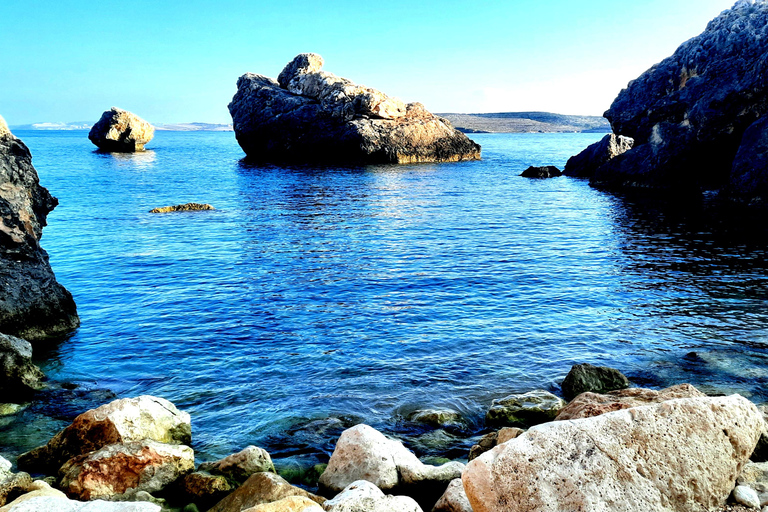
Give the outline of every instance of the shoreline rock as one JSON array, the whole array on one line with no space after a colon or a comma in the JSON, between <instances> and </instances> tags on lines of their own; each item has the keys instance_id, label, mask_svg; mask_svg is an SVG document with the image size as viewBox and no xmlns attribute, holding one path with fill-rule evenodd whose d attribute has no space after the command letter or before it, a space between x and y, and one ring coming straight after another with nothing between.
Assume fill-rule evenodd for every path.
<instances>
[{"instance_id":1,"label":"shoreline rock","mask_svg":"<svg viewBox=\"0 0 768 512\"><path fill-rule=\"evenodd\" d=\"M42 371L32 363L32 345L27 341L16 337L0 334L0 390L11 399L22 401L32 393L42 388L42 384L45 377Z\"/></svg>"},{"instance_id":2,"label":"shoreline rock","mask_svg":"<svg viewBox=\"0 0 768 512\"><path fill-rule=\"evenodd\" d=\"M561 385L562 392L565 400L570 401L580 394L585 392L604 393L629 388L630 383L626 376L617 370L607 367L598 367L587 363L574 365L566 376Z\"/></svg>"},{"instance_id":3,"label":"shoreline rock","mask_svg":"<svg viewBox=\"0 0 768 512\"><path fill-rule=\"evenodd\" d=\"M137 152L144 151L144 146L154 137L154 128L151 124L132 113L113 106L112 108L103 113L99 121L94 124L88 135L89 140L101 150L109 152Z\"/></svg>"},{"instance_id":4,"label":"shoreline rock","mask_svg":"<svg viewBox=\"0 0 768 512\"><path fill-rule=\"evenodd\" d=\"M388 163L448 162L480 159L480 146L452 127L449 122L430 113L419 103L406 104L379 91L363 86L321 70L324 61L318 54L300 54L287 64L276 80L249 72L238 79L238 90L229 106L238 143L250 159L273 162L326 163L360 163L365 164Z\"/></svg>"}]
</instances>

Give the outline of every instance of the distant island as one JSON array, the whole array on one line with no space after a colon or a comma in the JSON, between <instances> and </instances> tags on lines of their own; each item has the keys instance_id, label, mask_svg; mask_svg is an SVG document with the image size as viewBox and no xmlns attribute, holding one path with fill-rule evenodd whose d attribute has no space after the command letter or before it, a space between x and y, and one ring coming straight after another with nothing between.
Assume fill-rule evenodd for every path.
<instances>
[{"instance_id":1,"label":"distant island","mask_svg":"<svg viewBox=\"0 0 768 512\"><path fill-rule=\"evenodd\" d=\"M544 112L501 112L499 113L476 113L472 114L456 113L441 113L437 115L447 119L459 130L468 133L562 133L571 132L594 133L607 133L611 131L610 125L605 118L597 116L564 115Z\"/></svg>"},{"instance_id":2,"label":"distant island","mask_svg":"<svg viewBox=\"0 0 768 512\"><path fill-rule=\"evenodd\" d=\"M232 124L219 124L195 122L189 123L163 124L154 125L156 130L165 131L233 131ZM94 123L86 122L73 122L65 123L42 122L30 124L9 126L12 131L20 130L90 130Z\"/></svg>"}]
</instances>

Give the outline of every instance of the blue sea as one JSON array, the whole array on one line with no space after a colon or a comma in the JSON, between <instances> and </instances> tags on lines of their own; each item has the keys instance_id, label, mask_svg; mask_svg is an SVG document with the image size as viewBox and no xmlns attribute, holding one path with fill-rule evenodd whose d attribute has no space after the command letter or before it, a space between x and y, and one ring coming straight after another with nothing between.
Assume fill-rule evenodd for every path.
<instances>
[{"instance_id":1,"label":"blue sea","mask_svg":"<svg viewBox=\"0 0 768 512\"><path fill-rule=\"evenodd\" d=\"M158 132L144 154L98 154L82 131L15 133L30 147L41 181L61 202L49 218L42 241L59 281L75 295L83 325L68 338L35 348L37 361L49 377L49 388L18 414L0 418L0 452L10 458L45 442L77 414L115 398L149 394L165 397L192 415L193 445L199 461L212 460L253 444L269 450L279 468L305 468L327 459L341 429L362 421L402 439L422 457L462 458L483 428L483 417L492 399L541 387L555 393L572 364L585 362L616 367L638 385L658 387L689 381L709 393L741 393L760 404L768 398L768 262L764 232L703 202L666 202L604 193L577 179L529 180L518 176L528 165L559 165L604 134L472 134L483 147L483 161L461 163L343 167L253 165L246 162L232 132ZM406 417L417 408L457 409L466 421L445 431L411 424ZM189 202L211 203L215 211L150 215L151 208Z\"/></svg>"}]
</instances>

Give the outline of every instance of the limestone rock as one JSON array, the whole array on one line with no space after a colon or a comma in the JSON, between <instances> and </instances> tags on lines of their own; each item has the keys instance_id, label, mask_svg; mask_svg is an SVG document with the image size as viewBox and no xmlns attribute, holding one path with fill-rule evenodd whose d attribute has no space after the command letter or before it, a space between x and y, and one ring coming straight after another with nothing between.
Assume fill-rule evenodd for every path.
<instances>
[{"instance_id":1,"label":"limestone rock","mask_svg":"<svg viewBox=\"0 0 768 512\"><path fill-rule=\"evenodd\" d=\"M88 137L91 142L102 150L112 152L131 152L144 151L144 146L154 137L154 126L132 113L113 106L110 110L104 112L98 122L91 128Z\"/></svg>"},{"instance_id":2,"label":"limestone rock","mask_svg":"<svg viewBox=\"0 0 768 512\"><path fill-rule=\"evenodd\" d=\"M163 443L175 443L188 444L191 440L191 426L189 414L178 410L172 403L162 398L145 395L135 398L119 399L82 414L75 418L72 424L54 436L48 444L21 455L18 460L19 468L46 473L54 473L70 458L97 450L107 445L145 440L151 440Z\"/></svg>"},{"instance_id":3,"label":"limestone rock","mask_svg":"<svg viewBox=\"0 0 768 512\"><path fill-rule=\"evenodd\" d=\"M221 475L237 485L242 483L255 473L262 472L276 472L269 453L262 449L251 445L240 451L215 462L201 464L200 470L208 472L215 475Z\"/></svg>"},{"instance_id":4,"label":"limestone rock","mask_svg":"<svg viewBox=\"0 0 768 512\"><path fill-rule=\"evenodd\" d=\"M326 512L423 512L418 504L410 497L386 495L370 481L360 480L350 484L334 498L325 502L323 507Z\"/></svg>"},{"instance_id":5,"label":"limestone rock","mask_svg":"<svg viewBox=\"0 0 768 512\"><path fill-rule=\"evenodd\" d=\"M579 420L548 423L534 427L518 438L494 449L471 462L462 477L467 496L475 512L617 510L657 512L707 510L724 505L734 486L736 478L752 451L762 428L762 418L753 404L737 394L729 397L680 399Z\"/></svg>"},{"instance_id":6,"label":"limestone rock","mask_svg":"<svg viewBox=\"0 0 768 512\"><path fill-rule=\"evenodd\" d=\"M574 177L592 177L597 169L607 163L612 159L622 154L631 149L634 143L634 139L627 137L613 134L609 134L599 141L591 145L577 155L570 158L567 162L563 172L564 175Z\"/></svg>"},{"instance_id":7,"label":"limestone rock","mask_svg":"<svg viewBox=\"0 0 768 512\"><path fill-rule=\"evenodd\" d=\"M581 394L571 401L556 417L556 421L568 420L595 416L618 410L657 403L680 398L693 398L707 396L689 384L681 384L659 391L641 388L632 388L601 394L586 392Z\"/></svg>"},{"instance_id":8,"label":"limestone rock","mask_svg":"<svg viewBox=\"0 0 768 512\"><path fill-rule=\"evenodd\" d=\"M286 162L402 163L474 160L480 158L480 146L452 127L449 122L430 113L419 103L405 104L378 91L352 82L321 70L322 58L315 54L301 54L288 64L276 81L261 75L247 73L238 80L238 90L229 106L237 139L249 158L264 161Z\"/></svg>"},{"instance_id":9,"label":"limestone rock","mask_svg":"<svg viewBox=\"0 0 768 512\"><path fill-rule=\"evenodd\" d=\"M740 197L759 199L762 203L768 200L768 148L768 115L765 115L747 128L741 140L739 148L734 160L731 172L730 185L732 193Z\"/></svg>"},{"instance_id":10,"label":"limestone rock","mask_svg":"<svg viewBox=\"0 0 768 512\"><path fill-rule=\"evenodd\" d=\"M160 207L150 210L150 213L165 213L176 212L197 211L214 210L214 207L209 204L193 203L188 203L184 204L164 207Z\"/></svg>"},{"instance_id":11,"label":"limestone rock","mask_svg":"<svg viewBox=\"0 0 768 512\"><path fill-rule=\"evenodd\" d=\"M8 136L12 136L12 134L6 122L2 116L0 116L0 138L3 138Z\"/></svg>"},{"instance_id":12,"label":"limestone rock","mask_svg":"<svg viewBox=\"0 0 768 512\"><path fill-rule=\"evenodd\" d=\"M244 484L212 507L209 512L236 512L260 505L279 501L288 497L295 496L307 498L321 505L325 502L325 498L320 497L292 485L277 474L266 472L258 472L249 477Z\"/></svg>"},{"instance_id":13,"label":"limestone rock","mask_svg":"<svg viewBox=\"0 0 768 512\"><path fill-rule=\"evenodd\" d=\"M515 438L524 433L524 430L514 427L503 427L498 431L492 432L482 437L478 442L478 443L472 446L469 453L468 460L471 461L498 445Z\"/></svg>"},{"instance_id":14,"label":"limestone rock","mask_svg":"<svg viewBox=\"0 0 768 512\"><path fill-rule=\"evenodd\" d=\"M768 86L765 81L768 70L768 62L764 57L768 51L768 1L740 0L731 8L712 20L702 34L683 43L672 56L655 65L628 85L616 98L604 116L611 122L613 133L632 137L635 142L633 148L597 170L591 181L595 186L614 189L637 187L677 191L698 191L728 188L735 156L747 128L768 113ZM749 182L761 184L760 171L756 170ZM750 195L755 191L747 186L740 190Z\"/></svg>"},{"instance_id":15,"label":"limestone rock","mask_svg":"<svg viewBox=\"0 0 768 512\"><path fill-rule=\"evenodd\" d=\"M34 341L50 336L64 334L80 326L75 304L70 293L57 282L49 264L48 255L39 244L47 216L59 202L44 187L40 186L38 175L32 164L31 154L23 142L7 132L0 136L0 332Z\"/></svg>"},{"instance_id":16,"label":"limestone rock","mask_svg":"<svg viewBox=\"0 0 768 512\"><path fill-rule=\"evenodd\" d=\"M407 416L408 420L417 423L433 426L438 428L460 424L462 420L460 413L450 409L420 409L411 413Z\"/></svg>"},{"instance_id":17,"label":"limestone rock","mask_svg":"<svg viewBox=\"0 0 768 512\"><path fill-rule=\"evenodd\" d=\"M11 336L0 334L0 390L10 399L23 399L32 392L41 388L43 383L44 375L40 369L32 363L32 346L28 341Z\"/></svg>"},{"instance_id":18,"label":"limestone rock","mask_svg":"<svg viewBox=\"0 0 768 512\"><path fill-rule=\"evenodd\" d=\"M751 457L751 461L756 462L764 462L768 461L768 405L763 404L763 405L758 406L758 410L763 414L764 424L764 430Z\"/></svg>"},{"instance_id":19,"label":"limestone rock","mask_svg":"<svg viewBox=\"0 0 768 512\"><path fill-rule=\"evenodd\" d=\"M747 486L737 485L734 489L732 494L735 502L749 508L760 509L760 500L756 491Z\"/></svg>"},{"instance_id":20,"label":"limestone rock","mask_svg":"<svg viewBox=\"0 0 768 512\"><path fill-rule=\"evenodd\" d=\"M22 496L19 500L13 502L7 510L1 509L4 512L121 512L161 512L161 506L146 502L112 502L97 500L99 501L84 502L67 499L66 497L50 496L36 496L20 501L26 496Z\"/></svg>"},{"instance_id":21,"label":"limestone rock","mask_svg":"<svg viewBox=\"0 0 768 512\"><path fill-rule=\"evenodd\" d=\"M432 512L473 512L465 491L463 485L461 478L457 478L451 482L445 492L432 509Z\"/></svg>"},{"instance_id":22,"label":"limestone rock","mask_svg":"<svg viewBox=\"0 0 768 512\"><path fill-rule=\"evenodd\" d=\"M543 166L537 167L531 166L523 172L520 176L528 178L543 179L557 177L561 176L562 172L558 168L554 166Z\"/></svg>"},{"instance_id":23,"label":"limestone rock","mask_svg":"<svg viewBox=\"0 0 768 512\"><path fill-rule=\"evenodd\" d=\"M603 393L618 390L625 389L630 386L629 380L620 371L607 367L599 367L588 364L578 364L573 366L565 378L561 385L562 392L565 399L569 401L584 392Z\"/></svg>"},{"instance_id":24,"label":"limestone rock","mask_svg":"<svg viewBox=\"0 0 768 512\"><path fill-rule=\"evenodd\" d=\"M518 427L524 428L553 420L566 404L562 399L544 390L534 390L526 393L511 395L501 399L493 401L489 410L486 415L486 424L491 425Z\"/></svg>"},{"instance_id":25,"label":"limestone rock","mask_svg":"<svg viewBox=\"0 0 768 512\"><path fill-rule=\"evenodd\" d=\"M134 442L108 445L96 451L72 458L62 466L59 472L61 476L60 486L69 497L86 501L95 499L118 500L130 497L139 491L156 492L194 470L194 452L189 446L173 445L147 440Z\"/></svg>"},{"instance_id":26,"label":"limestone rock","mask_svg":"<svg viewBox=\"0 0 768 512\"><path fill-rule=\"evenodd\" d=\"M263 504L244 510L243 512L322 512L323 508L315 502L307 498L299 496L291 496L274 502Z\"/></svg>"},{"instance_id":27,"label":"limestone rock","mask_svg":"<svg viewBox=\"0 0 768 512\"><path fill-rule=\"evenodd\" d=\"M40 480L35 480L27 486L24 493L9 503L1 502L5 504L0 508L0 512L6 512L17 507L22 503L36 497L57 497L66 499L66 495L62 492L53 488L45 482Z\"/></svg>"},{"instance_id":28,"label":"limestone rock","mask_svg":"<svg viewBox=\"0 0 768 512\"><path fill-rule=\"evenodd\" d=\"M0 477L0 505L4 505L9 501L14 499L19 495L25 493L31 486L33 482L29 474L22 472L14 474L7 471L4 476Z\"/></svg>"},{"instance_id":29,"label":"limestone rock","mask_svg":"<svg viewBox=\"0 0 768 512\"><path fill-rule=\"evenodd\" d=\"M234 489L223 475L212 475L203 471L198 471L185 475L179 482L179 489L189 500L201 506L206 510L222 499Z\"/></svg>"}]
</instances>

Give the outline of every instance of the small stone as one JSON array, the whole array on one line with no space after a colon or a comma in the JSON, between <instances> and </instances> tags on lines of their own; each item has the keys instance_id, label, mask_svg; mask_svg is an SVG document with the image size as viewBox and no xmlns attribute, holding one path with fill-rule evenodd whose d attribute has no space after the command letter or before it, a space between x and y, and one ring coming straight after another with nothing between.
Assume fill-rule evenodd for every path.
<instances>
[{"instance_id":1,"label":"small stone","mask_svg":"<svg viewBox=\"0 0 768 512\"><path fill-rule=\"evenodd\" d=\"M760 507L760 500L755 490L749 487L742 485L737 485L733 491L733 499L738 503L747 507L759 509Z\"/></svg>"},{"instance_id":2,"label":"small stone","mask_svg":"<svg viewBox=\"0 0 768 512\"><path fill-rule=\"evenodd\" d=\"M222 499L234 489L223 475L212 475L203 471L198 471L189 474L182 478L179 484L179 488L186 496L189 500L202 505L206 510Z\"/></svg>"},{"instance_id":3,"label":"small stone","mask_svg":"<svg viewBox=\"0 0 768 512\"><path fill-rule=\"evenodd\" d=\"M499 400L494 400L486 416L486 424L491 425L518 427L525 428L542 423L552 421L567 404L562 399L544 390L536 390L521 394L511 395Z\"/></svg>"},{"instance_id":4,"label":"small stone","mask_svg":"<svg viewBox=\"0 0 768 512\"><path fill-rule=\"evenodd\" d=\"M554 166L543 166L537 167L531 166L523 172L520 176L522 177L540 179L552 178L562 176L562 172L558 168Z\"/></svg>"},{"instance_id":5,"label":"small stone","mask_svg":"<svg viewBox=\"0 0 768 512\"><path fill-rule=\"evenodd\" d=\"M160 207L150 210L150 213L164 213L179 212L200 211L215 210L215 208L209 204L195 203L188 203L177 205L164 207Z\"/></svg>"}]
</instances>

